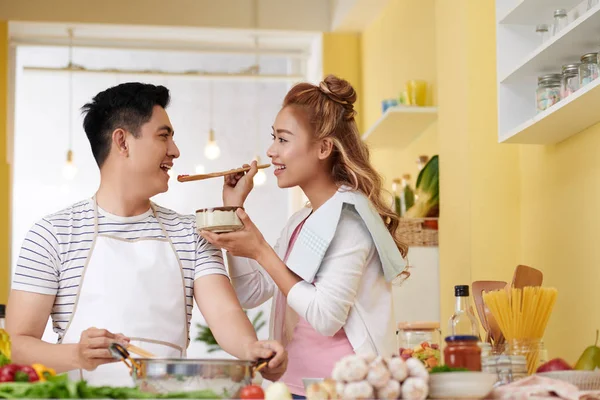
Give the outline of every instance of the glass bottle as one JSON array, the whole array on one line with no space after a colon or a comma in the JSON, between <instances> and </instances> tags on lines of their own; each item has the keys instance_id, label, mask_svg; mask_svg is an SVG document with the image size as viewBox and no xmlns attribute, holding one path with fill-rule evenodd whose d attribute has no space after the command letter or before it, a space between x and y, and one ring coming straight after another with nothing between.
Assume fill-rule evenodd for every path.
<instances>
[{"instance_id":1,"label":"glass bottle","mask_svg":"<svg viewBox=\"0 0 600 400\"><path fill-rule=\"evenodd\" d=\"M410 185L410 178L411 178L410 174L404 174L402 180L403 214L407 211L414 205L415 199L415 195L413 190Z\"/></svg>"},{"instance_id":2,"label":"glass bottle","mask_svg":"<svg viewBox=\"0 0 600 400\"><path fill-rule=\"evenodd\" d=\"M579 86L580 88L598 78L599 74L598 53L587 53L581 57L581 63L579 67Z\"/></svg>"},{"instance_id":3,"label":"glass bottle","mask_svg":"<svg viewBox=\"0 0 600 400\"><path fill-rule=\"evenodd\" d=\"M555 35L565 28L568 24L567 11L564 9L557 9L554 13L554 17L552 34Z\"/></svg>"},{"instance_id":4,"label":"glass bottle","mask_svg":"<svg viewBox=\"0 0 600 400\"><path fill-rule=\"evenodd\" d=\"M402 205L400 189L401 189L401 180L397 178L395 178L392 182L392 194L393 198L392 203L392 209L397 215L402 216L403 214L402 209Z\"/></svg>"},{"instance_id":5,"label":"glass bottle","mask_svg":"<svg viewBox=\"0 0 600 400\"><path fill-rule=\"evenodd\" d=\"M542 44L548 40L550 35L549 28L547 24L541 24L536 26L536 32L540 38L540 43Z\"/></svg>"},{"instance_id":6,"label":"glass bottle","mask_svg":"<svg viewBox=\"0 0 600 400\"><path fill-rule=\"evenodd\" d=\"M457 285L455 288L455 311L449 321L449 336L473 336L480 337L479 333L478 322L473 312L470 301L469 289L469 285Z\"/></svg>"},{"instance_id":7,"label":"glass bottle","mask_svg":"<svg viewBox=\"0 0 600 400\"><path fill-rule=\"evenodd\" d=\"M562 72L561 87L561 99L565 99L570 95L576 92L579 88L579 63L574 64L570 64L563 66Z\"/></svg>"}]
</instances>

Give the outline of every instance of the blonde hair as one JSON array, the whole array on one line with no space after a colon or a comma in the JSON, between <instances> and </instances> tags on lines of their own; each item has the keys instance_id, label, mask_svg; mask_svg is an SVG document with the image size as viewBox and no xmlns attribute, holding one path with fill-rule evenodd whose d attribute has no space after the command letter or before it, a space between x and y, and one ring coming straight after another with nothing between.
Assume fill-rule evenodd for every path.
<instances>
[{"instance_id":1,"label":"blonde hair","mask_svg":"<svg viewBox=\"0 0 600 400\"><path fill-rule=\"evenodd\" d=\"M283 103L284 108L289 106L298 108L304 112L311 127L316 140L328 138L332 141L334 146L331 172L335 182L338 186L347 185L367 196L370 201L383 220L403 257L407 256L408 246L402 241L398 232L399 216L383 201L383 181L381 177L370 163L368 146L361 139L355 119L356 112L353 105L357 98L355 90L347 81L329 74L318 86L307 83L300 83L294 86L287 94Z\"/></svg>"}]
</instances>

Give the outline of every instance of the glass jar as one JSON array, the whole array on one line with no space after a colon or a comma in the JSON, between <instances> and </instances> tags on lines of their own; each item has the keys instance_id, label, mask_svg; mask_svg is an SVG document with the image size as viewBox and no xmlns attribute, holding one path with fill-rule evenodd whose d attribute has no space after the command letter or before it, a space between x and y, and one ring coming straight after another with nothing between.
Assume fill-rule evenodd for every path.
<instances>
[{"instance_id":1,"label":"glass jar","mask_svg":"<svg viewBox=\"0 0 600 400\"><path fill-rule=\"evenodd\" d=\"M478 336L450 336L445 338L446 344L444 351L444 359L445 365L455 368L465 368L471 371L481 371L481 349L478 344L479 340Z\"/></svg>"},{"instance_id":2,"label":"glass jar","mask_svg":"<svg viewBox=\"0 0 600 400\"><path fill-rule=\"evenodd\" d=\"M565 9L557 9L554 13L554 17L552 35L556 35L568 25L568 21L567 12Z\"/></svg>"},{"instance_id":3,"label":"glass jar","mask_svg":"<svg viewBox=\"0 0 600 400\"><path fill-rule=\"evenodd\" d=\"M441 364L441 353L440 349L441 343L440 323L436 322L402 322L398 324L397 339L399 351L399 356L406 360L409 358L416 358L423 362L428 370L436 366Z\"/></svg>"},{"instance_id":4,"label":"glass jar","mask_svg":"<svg viewBox=\"0 0 600 400\"><path fill-rule=\"evenodd\" d=\"M492 356L482 359L482 371L488 373L494 373L499 377L495 386L501 386L526 377L528 376L527 372L526 359L524 356L514 356L500 355L498 356Z\"/></svg>"},{"instance_id":5,"label":"glass jar","mask_svg":"<svg viewBox=\"0 0 600 400\"><path fill-rule=\"evenodd\" d=\"M579 67L579 86L580 88L584 86L597 78L598 78L599 74L598 53L589 53L581 56L581 63Z\"/></svg>"},{"instance_id":6,"label":"glass jar","mask_svg":"<svg viewBox=\"0 0 600 400\"><path fill-rule=\"evenodd\" d=\"M538 78L538 87L536 91L536 102L537 112L543 111L560 101L561 97L561 80L562 76L559 74L547 74L549 75L544 75Z\"/></svg>"},{"instance_id":7,"label":"glass jar","mask_svg":"<svg viewBox=\"0 0 600 400\"><path fill-rule=\"evenodd\" d=\"M541 24L536 26L536 32L538 35L540 39L540 43L542 44L548 40L550 36L549 28L547 24Z\"/></svg>"},{"instance_id":8,"label":"glass jar","mask_svg":"<svg viewBox=\"0 0 600 400\"><path fill-rule=\"evenodd\" d=\"M526 360L527 373L530 375L536 372L537 368L548 361L548 355L542 339L514 339L506 343L507 354L513 356L524 356Z\"/></svg>"},{"instance_id":9,"label":"glass jar","mask_svg":"<svg viewBox=\"0 0 600 400\"><path fill-rule=\"evenodd\" d=\"M587 10L589 11L592 8L599 4L599 0L588 0Z\"/></svg>"},{"instance_id":10,"label":"glass jar","mask_svg":"<svg viewBox=\"0 0 600 400\"><path fill-rule=\"evenodd\" d=\"M579 69L580 63L570 64L563 66L562 72L561 85L561 99L564 99L576 92L579 88Z\"/></svg>"}]
</instances>

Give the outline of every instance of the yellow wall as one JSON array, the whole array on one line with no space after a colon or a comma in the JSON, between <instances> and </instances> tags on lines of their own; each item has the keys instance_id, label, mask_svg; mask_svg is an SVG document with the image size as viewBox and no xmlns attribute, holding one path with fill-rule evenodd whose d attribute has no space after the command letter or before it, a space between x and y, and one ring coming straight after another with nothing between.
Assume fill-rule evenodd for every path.
<instances>
[{"instance_id":1,"label":"yellow wall","mask_svg":"<svg viewBox=\"0 0 600 400\"><path fill-rule=\"evenodd\" d=\"M400 93L404 90L405 82L411 79L424 79L430 84L428 104L436 104L436 99L433 95L437 80L436 71L436 56L434 14L435 0L391 0L379 18L364 31L362 39L362 78L364 123L363 132L373 125L382 114L381 100L392 98L398 98ZM386 188L391 191L391 183L394 178L399 178L407 172L411 175L411 183L414 187L417 175L417 166L416 161L419 155L431 155L439 153L437 124L434 123L406 148L400 150L372 148L372 160L384 178Z\"/></svg>"},{"instance_id":2,"label":"yellow wall","mask_svg":"<svg viewBox=\"0 0 600 400\"><path fill-rule=\"evenodd\" d=\"M7 105L8 91L7 87L8 79L8 23L5 21L0 21L0 303L5 305L8 295L10 276L10 230L11 226L10 209L10 195L11 191L10 178L10 170L7 158L7 150L6 146L7 140Z\"/></svg>"},{"instance_id":3,"label":"yellow wall","mask_svg":"<svg viewBox=\"0 0 600 400\"><path fill-rule=\"evenodd\" d=\"M325 33L323 36L322 62L323 66L323 75L334 74L348 81L354 87L357 92L357 101L354 106L357 112L356 121L360 130L364 121L362 104L364 103L362 96L361 55L361 43L359 34L351 33Z\"/></svg>"}]
</instances>

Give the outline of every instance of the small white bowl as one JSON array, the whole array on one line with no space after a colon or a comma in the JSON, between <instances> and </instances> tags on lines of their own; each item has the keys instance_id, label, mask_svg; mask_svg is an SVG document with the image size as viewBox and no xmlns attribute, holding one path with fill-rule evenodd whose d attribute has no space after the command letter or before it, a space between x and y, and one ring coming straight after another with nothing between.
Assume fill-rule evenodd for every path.
<instances>
[{"instance_id":1,"label":"small white bowl","mask_svg":"<svg viewBox=\"0 0 600 400\"><path fill-rule=\"evenodd\" d=\"M472 399L483 399L492 391L498 378L496 374L481 372L464 371L466 372L454 372L436 373L430 374L429 389L429 397L433 399L447 399L451 398Z\"/></svg>"},{"instance_id":2,"label":"small white bowl","mask_svg":"<svg viewBox=\"0 0 600 400\"><path fill-rule=\"evenodd\" d=\"M226 233L236 231L243 228L243 224L237 215L236 210L241 207L217 207L213 208L201 209L196 211L196 228L198 231L205 230L217 233Z\"/></svg>"}]
</instances>

